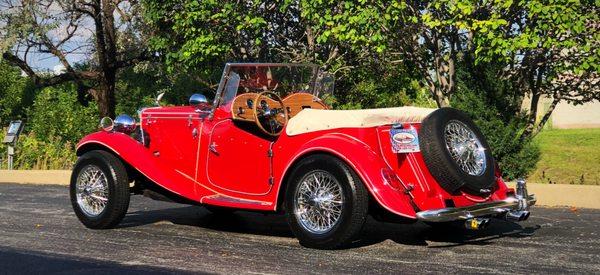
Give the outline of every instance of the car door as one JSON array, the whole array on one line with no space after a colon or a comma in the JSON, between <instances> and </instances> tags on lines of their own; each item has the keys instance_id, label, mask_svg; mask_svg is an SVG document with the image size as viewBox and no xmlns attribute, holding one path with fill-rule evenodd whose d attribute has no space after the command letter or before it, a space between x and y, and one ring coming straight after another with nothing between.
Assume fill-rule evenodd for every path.
<instances>
[{"instance_id":1,"label":"car door","mask_svg":"<svg viewBox=\"0 0 600 275\"><path fill-rule=\"evenodd\" d=\"M268 194L272 186L271 177L271 159L270 150L271 142L252 133L242 129L236 126L231 119L226 119L216 123L212 128L209 139L207 154L207 160L206 171L209 182L214 186L224 191L235 194L254 195L263 195Z\"/></svg>"},{"instance_id":2,"label":"car door","mask_svg":"<svg viewBox=\"0 0 600 275\"><path fill-rule=\"evenodd\" d=\"M163 166L174 170L178 173L183 174L193 179L196 175L198 157L199 135L199 127L202 122L199 116L190 109L188 113L181 110L174 112L160 112L152 113L148 112L148 124L146 128L150 133L150 148L157 159Z\"/></svg>"}]
</instances>

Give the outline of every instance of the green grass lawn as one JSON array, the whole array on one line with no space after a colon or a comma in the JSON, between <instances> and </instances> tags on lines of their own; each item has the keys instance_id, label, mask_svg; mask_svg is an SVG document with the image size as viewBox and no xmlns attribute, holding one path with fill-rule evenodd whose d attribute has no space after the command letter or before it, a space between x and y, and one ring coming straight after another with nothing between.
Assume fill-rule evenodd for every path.
<instances>
[{"instance_id":1,"label":"green grass lawn","mask_svg":"<svg viewBox=\"0 0 600 275\"><path fill-rule=\"evenodd\" d=\"M536 169L529 178L529 182L542 183L600 185L600 129L557 129L553 130L543 130L534 140L539 144L541 151L541 158L537 165Z\"/></svg>"}]
</instances>

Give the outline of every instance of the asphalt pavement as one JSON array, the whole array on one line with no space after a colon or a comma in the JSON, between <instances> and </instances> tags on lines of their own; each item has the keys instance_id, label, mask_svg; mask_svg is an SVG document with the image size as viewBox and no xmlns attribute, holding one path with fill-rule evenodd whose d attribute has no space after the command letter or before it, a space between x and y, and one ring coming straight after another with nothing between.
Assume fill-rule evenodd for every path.
<instances>
[{"instance_id":1,"label":"asphalt pavement","mask_svg":"<svg viewBox=\"0 0 600 275\"><path fill-rule=\"evenodd\" d=\"M324 251L301 247L288 228L283 215L237 212L231 215L217 216L200 207L153 201L141 196L133 196L129 212L117 229L103 230L88 230L80 224L71 209L67 186L25 185L0 183L0 274L46 273L87 274L124 273L138 274L159 273L345 273L375 274L380 273L555 273L600 274L600 210L534 207L530 220L519 224L496 220L488 228L481 231L447 230L434 229L422 223L406 224L381 223L371 219L367 222L361 238L350 247L342 250Z\"/></svg>"}]
</instances>

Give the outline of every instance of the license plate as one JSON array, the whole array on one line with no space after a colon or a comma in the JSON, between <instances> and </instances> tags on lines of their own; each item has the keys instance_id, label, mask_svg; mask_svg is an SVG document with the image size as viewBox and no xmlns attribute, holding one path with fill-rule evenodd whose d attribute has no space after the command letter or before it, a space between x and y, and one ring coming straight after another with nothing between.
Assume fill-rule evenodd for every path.
<instances>
[{"instance_id":1,"label":"license plate","mask_svg":"<svg viewBox=\"0 0 600 275\"><path fill-rule=\"evenodd\" d=\"M408 128L396 129L394 128L390 129L390 136L392 147L392 151L395 153L404 153L419 152L420 150L418 137L416 129L412 128Z\"/></svg>"}]
</instances>

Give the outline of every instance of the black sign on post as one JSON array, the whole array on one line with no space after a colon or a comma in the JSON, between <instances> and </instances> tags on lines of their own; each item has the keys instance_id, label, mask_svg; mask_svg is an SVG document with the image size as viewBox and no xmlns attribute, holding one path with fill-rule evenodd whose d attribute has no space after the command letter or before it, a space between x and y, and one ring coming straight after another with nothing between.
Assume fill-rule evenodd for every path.
<instances>
[{"instance_id":1,"label":"black sign on post","mask_svg":"<svg viewBox=\"0 0 600 275\"><path fill-rule=\"evenodd\" d=\"M23 128L23 122L19 120L15 120L17 121L11 121L6 135L4 138L3 143L8 144L7 152L8 154L8 169L11 170L13 169L13 158L15 150L14 149L15 146L19 136Z\"/></svg>"},{"instance_id":2,"label":"black sign on post","mask_svg":"<svg viewBox=\"0 0 600 275\"><path fill-rule=\"evenodd\" d=\"M5 143L14 144L18 138L23 128L23 124L21 120L17 120L15 121L11 121L6 135L4 138L3 143Z\"/></svg>"}]
</instances>

